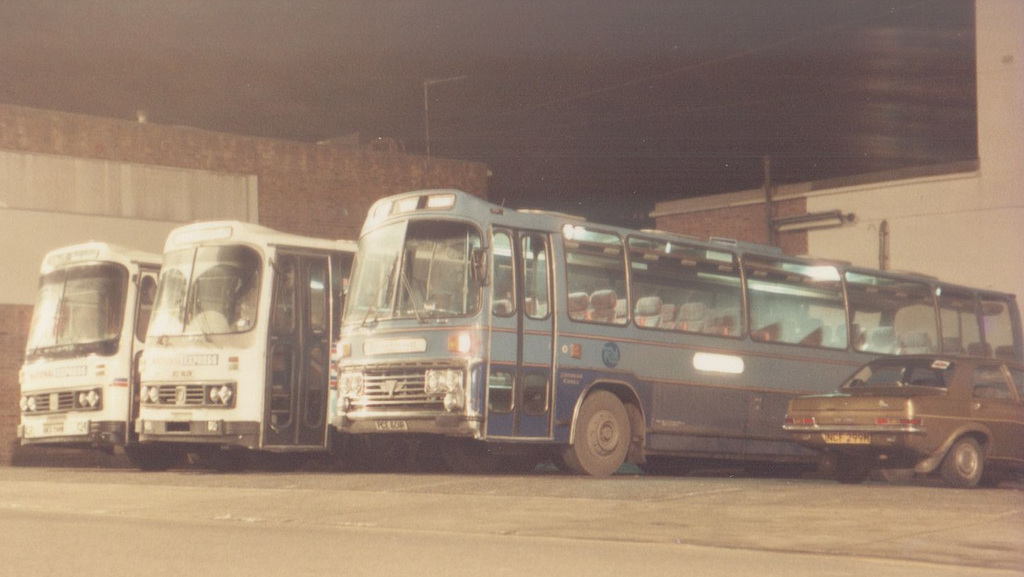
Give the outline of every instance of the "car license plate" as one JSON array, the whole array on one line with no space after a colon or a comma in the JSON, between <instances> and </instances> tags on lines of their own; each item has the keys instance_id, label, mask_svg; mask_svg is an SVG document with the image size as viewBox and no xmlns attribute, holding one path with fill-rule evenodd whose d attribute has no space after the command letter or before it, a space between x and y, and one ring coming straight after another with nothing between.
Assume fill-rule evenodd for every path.
<instances>
[{"instance_id":1,"label":"car license plate","mask_svg":"<svg viewBox=\"0 0 1024 577\"><path fill-rule=\"evenodd\" d=\"M827 444L870 444L870 435L862 433L823 433L823 438Z\"/></svg>"},{"instance_id":2,"label":"car license plate","mask_svg":"<svg viewBox=\"0 0 1024 577\"><path fill-rule=\"evenodd\" d=\"M378 421L375 423L377 431L407 431L408 429L407 422L403 420L388 420L384 421Z\"/></svg>"}]
</instances>

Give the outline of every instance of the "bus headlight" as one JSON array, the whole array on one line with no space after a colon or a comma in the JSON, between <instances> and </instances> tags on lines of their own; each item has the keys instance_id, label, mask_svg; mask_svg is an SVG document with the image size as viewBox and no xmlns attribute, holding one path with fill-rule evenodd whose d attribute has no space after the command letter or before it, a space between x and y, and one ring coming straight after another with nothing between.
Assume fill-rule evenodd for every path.
<instances>
[{"instance_id":1,"label":"bus headlight","mask_svg":"<svg viewBox=\"0 0 1024 577\"><path fill-rule=\"evenodd\" d=\"M446 411L451 412L462 409L465 404L465 396L462 390L449 392L445 395L443 403Z\"/></svg>"},{"instance_id":2,"label":"bus headlight","mask_svg":"<svg viewBox=\"0 0 1024 577\"><path fill-rule=\"evenodd\" d=\"M233 382L224 384L207 386L207 398L210 403L218 405L230 406L235 395Z\"/></svg>"},{"instance_id":3,"label":"bus headlight","mask_svg":"<svg viewBox=\"0 0 1024 577\"><path fill-rule=\"evenodd\" d=\"M77 404L78 408L96 408L99 406L101 398L100 391L96 389L91 389L93 390L79 392L77 396Z\"/></svg>"},{"instance_id":4,"label":"bus headlight","mask_svg":"<svg viewBox=\"0 0 1024 577\"><path fill-rule=\"evenodd\" d=\"M353 397L362 396L364 389L364 377L362 372L343 372L339 381L339 395L343 397Z\"/></svg>"},{"instance_id":5,"label":"bus headlight","mask_svg":"<svg viewBox=\"0 0 1024 577\"><path fill-rule=\"evenodd\" d=\"M463 371L450 369L442 370L429 369L425 373L424 392L429 395L437 395L463 391L464 376Z\"/></svg>"},{"instance_id":6,"label":"bus headlight","mask_svg":"<svg viewBox=\"0 0 1024 577\"><path fill-rule=\"evenodd\" d=\"M145 402L157 404L159 403L159 390L158 386L149 386L147 387L143 387L140 395L141 399Z\"/></svg>"},{"instance_id":7,"label":"bus headlight","mask_svg":"<svg viewBox=\"0 0 1024 577\"><path fill-rule=\"evenodd\" d=\"M22 412L27 412L29 409L29 397L26 396L22 396L19 401L19 405Z\"/></svg>"},{"instance_id":8,"label":"bus headlight","mask_svg":"<svg viewBox=\"0 0 1024 577\"><path fill-rule=\"evenodd\" d=\"M444 395L443 403L446 410L450 412L463 408L465 404L464 374L463 370L447 369L441 370L431 369L425 372L424 392L429 395Z\"/></svg>"}]
</instances>

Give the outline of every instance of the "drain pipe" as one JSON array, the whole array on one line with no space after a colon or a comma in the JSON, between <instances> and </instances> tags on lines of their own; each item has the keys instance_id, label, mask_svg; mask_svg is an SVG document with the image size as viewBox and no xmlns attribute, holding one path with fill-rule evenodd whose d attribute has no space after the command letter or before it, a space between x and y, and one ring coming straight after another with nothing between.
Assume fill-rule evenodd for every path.
<instances>
[{"instance_id":1,"label":"drain pipe","mask_svg":"<svg viewBox=\"0 0 1024 577\"><path fill-rule=\"evenodd\" d=\"M890 235L889 226L887 220L883 220L879 226L879 246L878 250L879 254L879 270L888 270L890 263Z\"/></svg>"}]
</instances>

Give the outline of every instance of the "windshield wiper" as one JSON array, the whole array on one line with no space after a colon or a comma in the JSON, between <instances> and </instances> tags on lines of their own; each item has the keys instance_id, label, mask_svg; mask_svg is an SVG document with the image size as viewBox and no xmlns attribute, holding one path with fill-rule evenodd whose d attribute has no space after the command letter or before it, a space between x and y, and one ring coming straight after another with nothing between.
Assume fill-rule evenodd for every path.
<instances>
[{"instance_id":1,"label":"windshield wiper","mask_svg":"<svg viewBox=\"0 0 1024 577\"><path fill-rule=\"evenodd\" d=\"M370 305L367 310L361 322L361 327L366 327L368 324L368 319L372 313L373 317L369 323L376 324L377 320L377 312L378 310L376 306Z\"/></svg>"},{"instance_id":2,"label":"windshield wiper","mask_svg":"<svg viewBox=\"0 0 1024 577\"><path fill-rule=\"evenodd\" d=\"M412 286L403 270L399 275L400 281L409 295L409 299L412 305L412 311L420 325L426 323L420 312L420 303L417 303L415 297Z\"/></svg>"}]
</instances>

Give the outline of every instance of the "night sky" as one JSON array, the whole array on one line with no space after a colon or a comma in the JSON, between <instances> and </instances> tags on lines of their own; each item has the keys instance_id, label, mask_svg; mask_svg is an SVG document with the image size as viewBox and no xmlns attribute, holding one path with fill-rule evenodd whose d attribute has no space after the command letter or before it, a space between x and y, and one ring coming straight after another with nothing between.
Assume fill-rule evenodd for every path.
<instances>
[{"instance_id":1,"label":"night sky","mask_svg":"<svg viewBox=\"0 0 1024 577\"><path fill-rule=\"evenodd\" d=\"M600 222L642 226L655 201L753 188L762 184L762 157L771 155L774 182L785 183L977 158L973 0L585 0L581 1L287 0L6 0L0 3L0 103L134 120L142 109L150 122L301 141L318 141L358 133L362 143L389 138L410 153L425 154L424 80L458 79L430 84L430 151L433 156L480 161L491 166L490 200L515 207L545 208L579 214Z\"/></svg>"}]
</instances>

